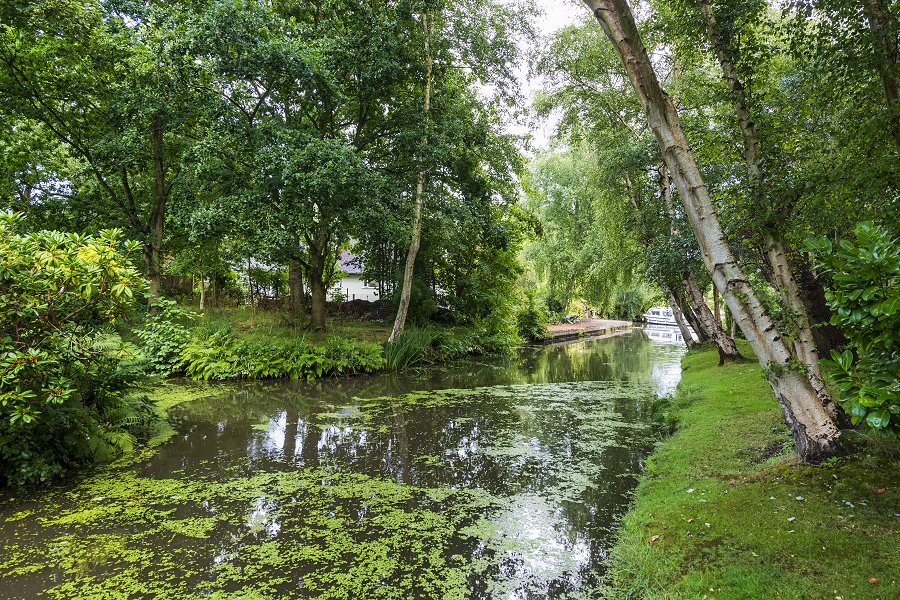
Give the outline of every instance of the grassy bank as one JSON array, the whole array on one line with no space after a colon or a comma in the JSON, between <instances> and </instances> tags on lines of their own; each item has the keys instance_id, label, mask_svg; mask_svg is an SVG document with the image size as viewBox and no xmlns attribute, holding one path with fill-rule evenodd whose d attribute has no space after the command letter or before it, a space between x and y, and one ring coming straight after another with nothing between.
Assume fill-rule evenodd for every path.
<instances>
[{"instance_id":1,"label":"grassy bank","mask_svg":"<svg viewBox=\"0 0 900 600\"><path fill-rule=\"evenodd\" d=\"M798 465L791 453L790 438L778 407L756 362L718 367L715 351L699 351L685 356L677 432L661 444L648 462L645 476L637 491L636 504L625 518L619 541L611 554L610 598L676 599L724 598L799 599L900 598L900 461L886 457L898 452L896 440L869 445L860 453L832 460L821 466Z\"/></svg>"},{"instance_id":2,"label":"grassy bank","mask_svg":"<svg viewBox=\"0 0 900 600\"><path fill-rule=\"evenodd\" d=\"M255 310L249 307L198 312L169 301L160 302L160 312L150 316L141 328L128 332L146 353L153 374L183 376L199 380L267 379L306 379L400 370L413 366L439 362L469 354L485 354L506 351L521 341L515 333L495 326L448 326L431 323L421 328L409 323L401 339L385 344L390 330L389 325L347 316L330 319L324 331L312 331L295 325L285 313Z\"/></svg>"}]
</instances>

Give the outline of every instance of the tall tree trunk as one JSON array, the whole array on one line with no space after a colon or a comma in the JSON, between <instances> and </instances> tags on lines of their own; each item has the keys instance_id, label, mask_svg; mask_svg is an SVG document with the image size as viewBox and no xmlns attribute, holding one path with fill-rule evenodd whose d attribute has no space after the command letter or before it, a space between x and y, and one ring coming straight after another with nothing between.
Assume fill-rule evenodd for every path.
<instances>
[{"instance_id":1,"label":"tall tree trunk","mask_svg":"<svg viewBox=\"0 0 900 600\"><path fill-rule=\"evenodd\" d=\"M659 289L665 294L667 300L673 311L674 318L688 349L692 348L696 343L689 324L687 314L691 309L685 305L683 294L678 293L661 275L658 280ZM674 219L674 209L671 205L671 183L666 166L662 164L659 169L659 184L660 194L666 205L666 210L670 217L670 230L674 236L675 230ZM640 202L638 193L629 174L625 172L624 178L627 194L632 207L636 212L640 213ZM641 240L649 247L652 243L652 239L648 230L642 225ZM695 328L694 330L699 340L701 335Z\"/></svg>"},{"instance_id":2,"label":"tall tree trunk","mask_svg":"<svg viewBox=\"0 0 900 600\"><path fill-rule=\"evenodd\" d=\"M659 284L666 296L667 300L672 308L674 318L688 349L691 349L696 343L691 332L691 330L672 290L664 281L660 280Z\"/></svg>"},{"instance_id":3,"label":"tall tree trunk","mask_svg":"<svg viewBox=\"0 0 900 600\"><path fill-rule=\"evenodd\" d=\"M320 279L314 277L310 279L311 302L311 327L315 330L324 330L326 321L326 284Z\"/></svg>"},{"instance_id":4,"label":"tall tree trunk","mask_svg":"<svg viewBox=\"0 0 900 600\"><path fill-rule=\"evenodd\" d=\"M330 236L321 230L316 232L315 239L307 238L307 242L309 249L309 284L311 296L311 307L310 311L311 321L311 328L315 330L321 330L325 329L327 303L327 292L326 283L324 279L326 267L325 262L328 255L328 240Z\"/></svg>"},{"instance_id":5,"label":"tall tree trunk","mask_svg":"<svg viewBox=\"0 0 900 600\"><path fill-rule=\"evenodd\" d=\"M891 13L888 0L862 0L865 15L873 40L873 48L888 110L890 127L898 153L900 153L900 40L900 25L896 16Z\"/></svg>"},{"instance_id":6,"label":"tall tree trunk","mask_svg":"<svg viewBox=\"0 0 900 600\"><path fill-rule=\"evenodd\" d=\"M302 266L301 262L297 258L293 257L288 260L289 305L289 311L292 320L296 322L301 316L303 311L304 291L303 287Z\"/></svg>"},{"instance_id":7,"label":"tall tree trunk","mask_svg":"<svg viewBox=\"0 0 900 600\"><path fill-rule=\"evenodd\" d=\"M219 276L218 274L214 274L210 279L211 284L212 298L212 308L220 308L221 304L221 288Z\"/></svg>"},{"instance_id":8,"label":"tall tree trunk","mask_svg":"<svg viewBox=\"0 0 900 600\"><path fill-rule=\"evenodd\" d=\"M683 310L684 314L691 323L701 341L711 340L718 350L720 359L720 366L724 364L724 360L736 360L742 358L736 347L734 340L727 335L710 310L701 291L694 275L691 271L687 270L684 275L684 288L688 294L684 301L686 305ZM659 183L661 192L670 220L670 233L674 238L678 233L674 204L672 199L671 180L667 168L664 163L659 169Z\"/></svg>"},{"instance_id":9,"label":"tall tree trunk","mask_svg":"<svg viewBox=\"0 0 900 600\"><path fill-rule=\"evenodd\" d=\"M722 319L720 301L720 296L717 288L713 285L713 310L714 316L716 320L720 327L722 326Z\"/></svg>"},{"instance_id":10,"label":"tall tree trunk","mask_svg":"<svg viewBox=\"0 0 900 600\"><path fill-rule=\"evenodd\" d=\"M692 273L687 273L685 279L686 289L698 319L700 320L708 335L718 349L720 360L720 366L727 360L736 360L742 358L733 339L729 337L720 324L715 318L706 301L704 295Z\"/></svg>"},{"instance_id":11,"label":"tall tree trunk","mask_svg":"<svg viewBox=\"0 0 900 600\"><path fill-rule=\"evenodd\" d=\"M617 50L676 184L689 221L696 236L707 269L762 365L792 433L797 452L804 461L820 461L835 452L840 432L829 412L821 402L808 377L793 367L794 359L791 349L763 306L731 251L692 151L684 135L676 108L661 86L626 0L584 0Z\"/></svg>"},{"instance_id":12,"label":"tall tree trunk","mask_svg":"<svg viewBox=\"0 0 900 600\"><path fill-rule=\"evenodd\" d=\"M422 167L418 174L415 195L415 208L412 232L412 239L407 253L399 304L392 331L388 339L389 343L395 341L402 335L405 326L411 295L415 261L420 245L426 171ZM423 148L428 145L427 127L430 110L430 99L431 95L433 60L429 40L428 12L424 12L422 16L422 25L425 42L425 56L426 78L424 88L423 110L426 124L426 132L422 139Z\"/></svg>"},{"instance_id":13,"label":"tall tree trunk","mask_svg":"<svg viewBox=\"0 0 900 600\"><path fill-rule=\"evenodd\" d=\"M792 253L775 225L767 224L764 233L765 257L769 267L767 273L778 294L782 306L796 329L796 333L793 337L793 349L796 359L804 365L812 386L815 390L823 406L833 419L838 417L839 410L822 379L817 349L810 320L792 271L792 266L789 259ZM714 9L708 0L699 0L706 22L707 32L731 96L732 103L742 136L745 162L751 185L757 196L763 198L763 173L759 140L746 92L733 61L733 45L730 37L721 30Z\"/></svg>"},{"instance_id":14,"label":"tall tree trunk","mask_svg":"<svg viewBox=\"0 0 900 600\"><path fill-rule=\"evenodd\" d=\"M254 294L253 281L251 273L251 257L248 257L247 262L247 271L248 293L250 307L254 305Z\"/></svg>"},{"instance_id":15,"label":"tall tree trunk","mask_svg":"<svg viewBox=\"0 0 900 600\"><path fill-rule=\"evenodd\" d=\"M205 310L206 304L206 297L207 293L206 286L206 280L205 276L201 271L200 278L200 289L199 308L201 311Z\"/></svg>"},{"instance_id":16,"label":"tall tree trunk","mask_svg":"<svg viewBox=\"0 0 900 600\"><path fill-rule=\"evenodd\" d=\"M832 313L827 304L824 288L820 280L816 277L810 264L806 257L795 255L789 258L803 304L806 308L806 312L811 323L815 324L812 329L812 333L818 352L819 357L829 357L832 350L843 348L847 344L847 340L840 329L830 323Z\"/></svg>"},{"instance_id":17,"label":"tall tree trunk","mask_svg":"<svg viewBox=\"0 0 900 600\"><path fill-rule=\"evenodd\" d=\"M151 212L149 223L150 237L145 249L146 261L150 286L149 290L151 309L160 295L161 267L167 193L165 178L164 150L163 145L164 128L162 117L158 112L153 118L152 131L152 152L154 171L154 191L155 203Z\"/></svg>"},{"instance_id":18,"label":"tall tree trunk","mask_svg":"<svg viewBox=\"0 0 900 600\"><path fill-rule=\"evenodd\" d=\"M685 291L685 287L683 286L672 286L670 287L675 303L680 309L684 318L695 333L699 342L709 341L711 338L704 326L697 316L692 301Z\"/></svg>"}]
</instances>

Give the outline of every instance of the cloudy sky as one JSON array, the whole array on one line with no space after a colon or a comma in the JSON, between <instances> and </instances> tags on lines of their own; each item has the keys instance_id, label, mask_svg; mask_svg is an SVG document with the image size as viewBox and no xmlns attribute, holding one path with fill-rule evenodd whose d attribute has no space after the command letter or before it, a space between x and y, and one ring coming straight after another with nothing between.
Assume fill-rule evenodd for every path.
<instances>
[{"instance_id":1,"label":"cloudy sky","mask_svg":"<svg viewBox=\"0 0 900 600\"><path fill-rule=\"evenodd\" d=\"M538 24L543 34L549 34L564 26L575 22L583 18L587 14L588 10L580 0L536 0L537 5L542 9L544 13L540 19Z\"/></svg>"},{"instance_id":2,"label":"cloudy sky","mask_svg":"<svg viewBox=\"0 0 900 600\"><path fill-rule=\"evenodd\" d=\"M534 0L542 14L538 15L535 22L539 32L545 40L558 30L567 25L576 23L583 19L588 11L581 0ZM533 145L537 148L543 148L547 146L549 137L553 132L554 123L552 119L545 123L537 123L530 126L524 124L514 125L509 128L510 132L520 135L531 133ZM540 89L542 82L540 78L529 78L527 65L523 64L519 70L519 74L523 92L529 104L536 90ZM509 0L516 3L521 0Z\"/></svg>"}]
</instances>

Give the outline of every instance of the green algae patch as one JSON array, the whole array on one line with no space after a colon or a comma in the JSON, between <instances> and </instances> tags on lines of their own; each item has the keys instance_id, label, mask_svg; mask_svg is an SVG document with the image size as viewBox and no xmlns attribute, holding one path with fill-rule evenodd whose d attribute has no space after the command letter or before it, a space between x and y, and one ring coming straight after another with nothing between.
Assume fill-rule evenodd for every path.
<instances>
[{"instance_id":1,"label":"green algae patch","mask_svg":"<svg viewBox=\"0 0 900 600\"><path fill-rule=\"evenodd\" d=\"M676 600L702 598L900 598L900 581L896 567L900 551L897 512L900 505L900 465L893 459L861 454L831 460L820 466L798 465L790 452L790 439L777 403L759 367L750 363L728 364L720 368L714 350L689 353L685 358L682 386L695 389L698 397L678 414L679 429L651 455L632 510L625 517L620 537L611 554L611 585L605 594L610 598L664 598ZM753 356L746 344L740 351Z\"/></svg>"},{"instance_id":2,"label":"green algae patch","mask_svg":"<svg viewBox=\"0 0 900 600\"><path fill-rule=\"evenodd\" d=\"M163 527L168 530L190 538L207 539L221 520L215 517L201 518L194 517L185 519L167 520L162 523Z\"/></svg>"},{"instance_id":3,"label":"green algae patch","mask_svg":"<svg viewBox=\"0 0 900 600\"><path fill-rule=\"evenodd\" d=\"M482 494L472 494L475 502L470 506L466 491L432 490L361 475L315 470L260 474L221 482L157 480L126 473L87 481L66 496L78 505L55 517L45 517L43 531L21 529L14 545L29 552L14 552L4 543L0 576L25 579L44 568L62 574L61 584L48 590L51 596L61 598L127 597L138 592L173 598L187 598L212 592L277 596L277 589L300 584L309 594L335 598L369 597L390 584L397 593L383 597L401 597L415 586L434 593L436 597L464 597L455 587L466 579L447 558L450 545L459 541L456 532L488 506ZM206 511L208 517L176 518L183 513L195 515ZM91 496L101 487L105 496Z\"/></svg>"},{"instance_id":4,"label":"green algae patch","mask_svg":"<svg viewBox=\"0 0 900 600\"><path fill-rule=\"evenodd\" d=\"M174 408L182 404L192 401L208 398L226 393L231 389L226 385L181 381L175 382L163 381L147 392L150 400L154 403L159 419L154 435L147 441L147 447L153 448L166 442L176 433L169 420L169 412ZM139 460L144 460L149 457L150 453L144 453L139 456Z\"/></svg>"},{"instance_id":5,"label":"green algae patch","mask_svg":"<svg viewBox=\"0 0 900 600\"><path fill-rule=\"evenodd\" d=\"M24 510L15 513L7 518L5 522L13 522L22 520L34 514L34 510Z\"/></svg>"},{"instance_id":6,"label":"green algae patch","mask_svg":"<svg viewBox=\"0 0 900 600\"><path fill-rule=\"evenodd\" d=\"M525 480L495 481L484 488L410 485L388 478L324 467L269 470L248 474L242 466L203 461L196 465L218 473L210 479L201 471L173 472L167 478L141 474L140 465L112 465L85 478L77 487L44 499L44 509L31 516L40 520L44 531L21 530L17 543L30 548L3 565L0 575L22 579L46 570L60 574L60 583L47 592L57 598L127 597L140 592L169 598L212 597L278 597L284 589L298 589L311 598L407 598L412 591L430 598L467 598L474 580L488 582L492 594L508 596L521 589L522 581L500 577L502 563L510 570L532 568L538 577L552 581L579 567L566 546L545 548L545 540L559 536L566 525L556 503L575 503L597 483L591 480L603 473L602 454L623 444L613 440L615 431L633 431L606 403L615 399L633 402L649 393L645 386L586 383L578 385L511 386L422 393L370 404L367 408L316 415L325 428L362 435L361 423L379 427L405 421L426 405L448 419L447 428L477 432L489 418L496 428L483 442L409 457L427 473L456 477L457 461L474 451L494 469L533 469L543 471L544 487L540 494L527 492ZM582 425L591 432L592 441L556 439L561 431L574 432ZM268 430L257 422L247 427L253 436L265 436ZM524 529L518 525L521 514L533 521ZM246 413L250 421L261 421L260 414ZM472 411L472 416L460 417L457 411Z\"/></svg>"},{"instance_id":7,"label":"green algae patch","mask_svg":"<svg viewBox=\"0 0 900 600\"><path fill-rule=\"evenodd\" d=\"M179 435L128 458L81 475L75 482L0 500L0 578L12 597L87 598L387 598L596 597L605 552L653 438L645 403L655 392L644 377L630 381L583 381L575 383L508 384L384 395L384 386L365 399L351 383L211 386L169 384L158 390L160 410L178 427Z\"/></svg>"}]
</instances>

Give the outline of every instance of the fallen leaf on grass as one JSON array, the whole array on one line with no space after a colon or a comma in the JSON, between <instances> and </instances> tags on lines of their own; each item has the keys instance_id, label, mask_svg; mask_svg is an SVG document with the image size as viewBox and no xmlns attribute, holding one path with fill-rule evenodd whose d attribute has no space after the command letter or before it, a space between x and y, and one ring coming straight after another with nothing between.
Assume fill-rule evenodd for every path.
<instances>
[{"instance_id":1,"label":"fallen leaf on grass","mask_svg":"<svg viewBox=\"0 0 900 600\"><path fill-rule=\"evenodd\" d=\"M652 535L651 537L650 535L649 542L652 542L650 543L657 541L660 537L660 535Z\"/></svg>"},{"instance_id":2,"label":"fallen leaf on grass","mask_svg":"<svg viewBox=\"0 0 900 600\"><path fill-rule=\"evenodd\" d=\"M882 487L875 490L876 495L877 494L882 494L886 492L886 488Z\"/></svg>"},{"instance_id":3,"label":"fallen leaf on grass","mask_svg":"<svg viewBox=\"0 0 900 600\"><path fill-rule=\"evenodd\" d=\"M880 582L880 579L875 577L871 578L867 581L871 584L876 584Z\"/></svg>"}]
</instances>

